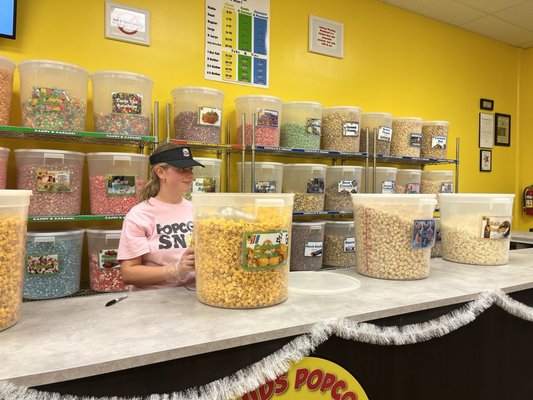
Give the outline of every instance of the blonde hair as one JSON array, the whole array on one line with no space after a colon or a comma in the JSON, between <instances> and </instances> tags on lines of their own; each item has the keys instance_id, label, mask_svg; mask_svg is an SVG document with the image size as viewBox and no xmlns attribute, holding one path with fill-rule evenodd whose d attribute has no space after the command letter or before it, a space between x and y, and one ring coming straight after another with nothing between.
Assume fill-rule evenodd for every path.
<instances>
[{"instance_id":1,"label":"blonde hair","mask_svg":"<svg viewBox=\"0 0 533 400\"><path fill-rule=\"evenodd\" d=\"M140 194L140 200L143 201L149 200L149 199L158 195L160 190L160 186L161 182L159 177L155 171L156 167L168 168L169 165L165 163L159 163L150 166L150 178L142 190ZM157 154L164 151L174 148L178 148L179 146L175 144L171 143L164 143L155 149L152 154Z\"/></svg>"}]
</instances>

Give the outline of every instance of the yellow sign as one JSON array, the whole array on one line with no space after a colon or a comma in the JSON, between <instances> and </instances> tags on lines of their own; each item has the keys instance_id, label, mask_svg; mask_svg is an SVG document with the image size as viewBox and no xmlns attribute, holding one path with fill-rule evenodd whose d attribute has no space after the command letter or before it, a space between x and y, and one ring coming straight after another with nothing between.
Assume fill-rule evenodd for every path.
<instances>
[{"instance_id":1,"label":"yellow sign","mask_svg":"<svg viewBox=\"0 0 533 400\"><path fill-rule=\"evenodd\" d=\"M273 381L268 382L259 388L242 396L239 400L285 400L304 399L308 400L317 399L340 400L368 400L366 393L358 382L350 373L340 366L334 363L324 359L313 357L306 357L299 363L293 366L290 370Z\"/></svg>"}]
</instances>

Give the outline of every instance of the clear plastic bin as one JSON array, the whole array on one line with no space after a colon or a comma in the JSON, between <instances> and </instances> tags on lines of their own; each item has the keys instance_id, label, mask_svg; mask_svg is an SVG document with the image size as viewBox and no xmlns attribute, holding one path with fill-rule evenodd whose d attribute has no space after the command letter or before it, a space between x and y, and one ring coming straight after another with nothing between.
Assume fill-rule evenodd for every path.
<instances>
[{"instance_id":1,"label":"clear plastic bin","mask_svg":"<svg viewBox=\"0 0 533 400\"><path fill-rule=\"evenodd\" d=\"M194 180L190 192L184 193L183 197L189 200L191 199L191 193L200 192L213 193L220 192L221 170L222 160L213 158L207 158L195 157L195 159L205 167L197 166L193 166Z\"/></svg>"},{"instance_id":2,"label":"clear plastic bin","mask_svg":"<svg viewBox=\"0 0 533 400\"><path fill-rule=\"evenodd\" d=\"M360 126L361 108L353 106L338 106L324 108L322 116L321 141L321 148L327 150L350 152L359 152L360 144Z\"/></svg>"},{"instance_id":3,"label":"clear plastic bin","mask_svg":"<svg viewBox=\"0 0 533 400\"><path fill-rule=\"evenodd\" d=\"M307 149L312 149L316 150L320 149L322 115L323 107L321 103L313 102L285 102L282 108L282 123L281 130L280 145L284 147Z\"/></svg>"},{"instance_id":4,"label":"clear plastic bin","mask_svg":"<svg viewBox=\"0 0 533 400\"><path fill-rule=\"evenodd\" d=\"M198 300L208 305L227 308L256 308L279 304L288 298L288 276L290 265L290 247L293 198L293 194L193 193L192 200L194 215L194 242L196 262L196 292Z\"/></svg>"},{"instance_id":5,"label":"clear plastic bin","mask_svg":"<svg viewBox=\"0 0 533 400\"><path fill-rule=\"evenodd\" d=\"M16 163L17 189L33 190L33 195L30 203L29 216L71 216L80 214L83 177L83 171L85 154L80 152L43 149L14 149Z\"/></svg>"},{"instance_id":6,"label":"clear plastic bin","mask_svg":"<svg viewBox=\"0 0 533 400\"><path fill-rule=\"evenodd\" d=\"M325 225L325 221L315 221L313 222L293 222L292 227L291 247L290 254L291 260L290 271L314 271L322 269Z\"/></svg>"},{"instance_id":7,"label":"clear plastic bin","mask_svg":"<svg viewBox=\"0 0 533 400\"><path fill-rule=\"evenodd\" d=\"M392 194L396 193L396 182L397 168L391 167L376 167L376 173L375 188L374 185L374 167L369 167L367 168L363 168L362 177L362 183L360 193L371 193ZM365 183L367 178L369 183Z\"/></svg>"},{"instance_id":8,"label":"clear plastic bin","mask_svg":"<svg viewBox=\"0 0 533 400\"><path fill-rule=\"evenodd\" d=\"M360 193L363 167L359 166L328 166L326 173L326 184L324 210L327 211L340 211L353 212L353 203L351 198L351 194Z\"/></svg>"},{"instance_id":9,"label":"clear plastic bin","mask_svg":"<svg viewBox=\"0 0 533 400\"><path fill-rule=\"evenodd\" d=\"M363 112L361 115L361 124L360 143L359 152L366 152L372 156L374 153L374 130L376 135L376 154L380 154L386 156L390 155L390 150L392 134L392 114L379 112ZM368 146L367 143L367 129L368 131Z\"/></svg>"},{"instance_id":10,"label":"clear plastic bin","mask_svg":"<svg viewBox=\"0 0 533 400\"><path fill-rule=\"evenodd\" d=\"M256 113L255 136L255 145L262 146L269 146L278 147L280 144L280 131L282 111L282 99L272 96L267 96L250 95L235 98L236 116L236 128L237 142L242 145L242 115L245 114L245 145L252 145L252 138L253 114Z\"/></svg>"},{"instance_id":11,"label":"clear plastic bin","mask_svg":"<svg viewBox=\"0 0 533 400\"><path fill-rule=\"evenodd\" d=\"M391 141L390 154L393 156L420 157L422 142L422 127L423 119L416 117L399 117L392 120L392 130L393 132Z\"/></svg>"},{"instance_id":12,"label":"clear plastic bin","mask_svg":"<svg viewBox=\"0 0 533 400\"><path fill-rule=\"evenodd\" d=\"M324 164L285 164L283 171L283 186L282 191L285 193L294 193L294 211L301 212L319 212L324 210L326 170L328 166Z\"/></svg>"},{"instance_id":13,"label":"clear plastic bin","mask_svg":"<svg viewBox=\"0 0 533 400\"><path fill-rule=\"evenodd\" d=\"M204 87L178 87L171 91L173 99L174 109L174 131L176 139L217 144L221 143L221 123L223 115L223 111L224 93L218 90Z\"/></svg>"},{"instance_id":14,"label":"clear plastic bin","mask_svg":"<svg viewBox=\"0 0 533 400\"><path fill-rule=\"evenodd\" d=\"M281 193L282 191L284 165L282 163L274 162L255 162L255 176L254 193ZM248 193L252 192L251 187L251 162L245 162L244 169L244 191L242 188L242 163L237 161L237 167L239 183L239 191L242 192Z\"/></svg>"},{"instance_id":15,"label":"clear plastic bin","mask_svg":"<svg viewBox=\"0 0 533 400\"><path fill-rule=\"evenodd\" d=\"M431 249L434 243L435 233L435 222L433 215L436 203L435 195L429 195L415 194L407 196L402 194L356 194L352 196L354 204L356 270L360 274L376 278L402 280L422 279L429 276Z\"/></svg>"},{"instance_id":16,"label":"clear plastic bin","mask_svg":"<svg viewBox=\"0 0 533 400\"><path fill-rule=\"evenodd\" d=\"M10 150L6 148L0 147L0 189L6 189L8 162L9 154Z\"/></svg>"},{"instance_id":17,"label":"clear plastic bin","mask_svg":"<svg viewBox=\"0 0 533 400\"><path fill-rule=\"evenodd\" d=\"M94 124L96 132L144 136L149 136L151 131L151 105L153 81L146 76L130 72L116 71L101 71L91 74L94 114Z\"/></svg>"},{"instance_id":18,"label":"clear plastic bin","mask_svg":"<svg viewBox=\"0 0 533 400\"><path fill-rule=\"evenodd\" d=\"M9 328L19 320L24 278L23 272L26 237L28 209L30 201L31 191L27 190L0 190L0 237L3 237L0 241L0 270L2 274L2 279L0 279L0 331Z\"/></svg>"},{"instance_id":19,"label":"clear plastic bin","mask_svg":"<svg viewBox=\"0 0 533 400\"><path fill-rule=\"evenodd\" d=\"M349 221L326 221L324 239L324 246L323 267L330 267L347 268L355 266L355 239L354 220Z\"/></svg>"},{"instance_id":20,"label":"clear plastic bin","mask_svg":"<svg viewBox=\"0 0 533 400\"><path fill-rule=\"evenodd\" d=\"M513 210L514 194L469 194L439 193L438 198L440 207L442 246L442 257L446 260L460 263L480 265L501 265L508 264L510 243L512 214Z\"/></svg>"},{"instance_id":21,"label":"clear plastic bin","mask_svg":"<svg viewBox=\"0 0 533 400\"><path fill-rule=\"evenodd\" d=\"M422 125L422 145L420 155L425 158L447 159L447 148L448 128L449 124L448 121L424 121Z\"/></svg>"},{"instance_id":22,"label":"clear plastic bin","mask_svg":"<svg viewBox=\"0 0 533 400\"><path fill-rule=\"evenodd\" d=\"M450 193L454 193L454 185L453 181L454 173L453 171L445 170L430 170L428 171L422 171L421 176L421 183L420 192L426 194Z\"/></svg>"},{"instance_id":23,"label":"clear plastic bin","mask_svg":"<svg viewBox=\"0 0 533 400\"><path fill-rule=\"evenodd\" d=\"M120 269L120 264L117 260L117 251L120 239L121 229L101 229L95 228L93 229L87 229L88 251L90 286L91 289L99 292L118 292L127 290L127 286L124 283Z\"/></svg>"},{"instance_id":24,"label":"clear plastic bin","mask_svg":"<svg viewBox=\"0 0 533 400\"><path fill-rule=\"evenodd\" d=\"M398 169L396 175L396 193L401 194L420 194L420 189L421 177L422 171L417 169Z\"/></svg>"},{"instance_id":25,"label":"clear plastic bin","mask_svg":"<svg viewBox=\"0 0 533 400\"><path fill-rule=\"evenodd\" d=\"M120 214L125 214L135 205L139 202L139 196L147 181L149 156L141 154L101 152L87 154L89 174L89 184L90 208L91 214L101 215Z\"/></svg>"},{"instance_id":26,"label":"clear plastic bin","mask_svg":"<svg viewBox=\"0 0 533 400\"><path fill-rule=\"evenodd\" d=\"M81 259L83 244L84 229L57 231L29 231L27 236L24 275L24 285L23 298L28 299L47 299L63 297L76 293L80 290Z\"/></svg>"},{"instance_id":27,"label":"clear plastic bin","mask_svg":"<svg viewBox=\"0 0 533 400\"><path fill-rule=\"evenodd\" d=\"M20 90L22 121L24 127L38 128L54 130L84 131L86 126L87 102L87 90L89 74L86 70L75 65L60 62L44 60L31 60L19 62L20 82Z\"/></svg>"},{"instance_id":28,"label":"clear plastic bin","mask_svg":"<svg viewBox=\"0 0 533 400\"><path fill-rule=\"evenodd\" d=\"M10 116L12 99L13 83L13 78L16 65L14 62L4 57L0 57L0 125L9 125Z\"/></svg>"}]
</instances>

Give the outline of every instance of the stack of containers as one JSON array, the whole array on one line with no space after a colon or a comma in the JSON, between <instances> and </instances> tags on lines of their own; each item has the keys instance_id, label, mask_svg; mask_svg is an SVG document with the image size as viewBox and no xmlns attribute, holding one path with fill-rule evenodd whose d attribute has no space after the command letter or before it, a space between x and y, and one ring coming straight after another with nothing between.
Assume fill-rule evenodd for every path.
<instances>
[{"instance_id":1,"label":"stack of containers","mask_svg":"<svg viewBox=\"0 0 533 400\"><path fill-rule=\"evenodd\" d=\"M124 283L120 269L120 263L116 260L118 247L121 233L121 229L96 229L87 229L89 267L90 287L93 290L99 292L115 292L124 291L128 288Z\"/></svg>"},{"instance_id":2,"label":"stack of containers","mask_svg":"<svg viewBox=\"0 0 533 400\"><path fill-rule=\"evenodd\" d=\"M221 123L223 115L223 111L224 93L215 89L203 87L177 87L171 91L173 99L174 109L173 113L174 117L174 128L175 138L183 140L216 144L221 144Z\"/></svg>"},{"instance_id":3,"label":"stack of containers","mask_svg":"<svg viewBox=\"0 0 533 400\"><path fill-rule=\"evenodd\" d=\"M28 209L30 201L31 191L23 190L0 190L0 236L3 240L0 240L0 269L1 273L0 286L0 331L8 328L16 323L19 318L20 307L22 302L24 260L26 237Z\"/></svg>"},{"instance_id":4,"label":"stack of containers","mask_svg":"<svg viewBox=\"0 0 533 400\"><path fill-rule=\"evenodd\" d=\"M322 132L322 143L321 148L325 150L341 151L346 152L359 152L360 144L360 126L361 108L353 106L340 106L338 107L328 107L323 109L321 134Z\"/></svg>"},{"instance_id":5,"label":"stack of containers","mask_svg":"<svg viewBox=\"0 0 533 400\"><path fill-rule=\"evenodd\" d=\"M282 163L274 162L255 162L255 179L253 187L255 193L281 193L283 185L283 170L284 166ZM242 162L237 162L237 166L239 182L239 191L247 193L252 192L251 162L245 162L244 167L244 191L242 185Z\"/></svg>"},{"instance_id":6,"label":"stack of containers","mask_svg":"<svg viewBox=\"0 0 533 400\"><path fill-rule=\"evenodd\" d=\"M8 59L0 56L0 121L0 125L9 125L11 107L13 84L13 79L14 71L16 67L15 63Z\"/></svg>"},{"instance_id":7,"label":"stack of containers","mask_svg":"<svg viewBox=\"0 0 533 400\"><path fill-rule=\"evenodd\" d=\"M189 200L191 199L191 193L200 192L213 193L220 192L221 170L222 160L213 158L207 158L195 157L195 159L205 167L197 166L193 167L194 180L193 181L190 192L184 194L183 197Z\"/></svg>"},{"instance_id":8,"label":"stack of containers","mask_svg":"<svg viewBox=\"0 0 533 400\"><path fill-rule=\"evenodd\" d=\"M331 267L344 268L355 267L355 241L354 220L351 221L326 221L324 239L324 247L323 266Z\"/></svg>"},{"instance_id":9,"label":"stack of containers","mask_svg":"<svg viewBox=\"0 0 533 400\"><path fill-rule=\"evenodd\" d=\"M322 267L325 226L325 221L315 221L313 222L293 222L292 227L292 234L290 255L291 259L290 271L299 271L320 270Z\"/></svg>"},{"instance_id":10,"label":"stack of containers","mask_svg":"<svg viewBox=\"0 0 533 400\"><path fill-rule=\"evenodd\" d=\"M400 117L398 118L394 118L392 122L392 129L393 133L391 142L390 155L404 157L420 157L420 152L422 144L422 119L417 117Z\"/></svg>"},{"instance_id":11,"label":"stack of containers","mask_svg":"<svg viewBox=\"0 0 533 400\"><path fill-rule=\"evenodd\" d=\"M320 149L322 115L323 107L321 103L315 102L285 102L282 108L282 119L280 145L284 147L316 150Z\"/></svg>"},{"instance_id":12,"label":"stack of containers","mask_svg":"<svg viewBox=\"0 0 533 400\"><path fill-rule=\"evenodd\" d=\"M20 92L22 119L22 124L26 127L56 130L79 131L85 130L87 109L87 89L89 74L86 70L75 65L59 62L44 60L31 60L19 62L20 82Z\"/></svg>"},{"instance_id":13,"label":"stack of containers","mask_svg":"<svg viewBox=\"0 0 533 400\"><path fill-rule=\"evenodd\" d=\"M384 155L386 156L390 155L390 150L392 134L392 121L393 117L390 113L374 112L363 112L361 115L360 152L366 152L371 155L374 154L374 133L376 136L376 143L375 150L376 154ZM368 145L367 142L367 130L368 132Z\"/></svg>"},{"instance_id":14,"label":"stack of containers","mask_svg":"<svg viewBox=\"0 0 533 400\"><path fill-rule=\"evenodd\" d=\"M294 212L319 212L324 210L325 190L325 184L327 165L323 164L285 164L283 171L283 187L282 191L285 193L294 193Z\"/></svg>"},{"instance_id":15,"label":"stack of containers","mask_svg":"<svg viewBox=\"0 0 533 400\"><path fill-rule=\"evenodd\" d=\"M141 154L102 152L87 153L89 176L89 184L90 208L91 214L101 215L120 214L125 214L135 205L139 202L139 196L147 181L148 167L148 156Z\"/></svg>"},{"instance_id":16,"label":"stack of containers","mask_svg":"<svg viewBox=\"0 0 533 400\"><path fill-rule=\"evenodd\" d=\"M30 203L29 216L70 216L80 214L83 170L85 154L80 152L40 149L15 149L17 184L17 189L33 190L33 195Z\"/></svg>"},{"instance_id":17,"label":"stack of containers","mask_svg":"<svg viewBox=\"0 0 533 400\"><path fill-rule=\"evenodd\" d=\"M443 159L447 159L447 146L448 128L449 124L448 121L424 121L422 125L422 140L421 157L428 158Z\"/></svg>"},{"instance_id":18,"label":"stack of containers","mask_svg":"<svg viewBox=\"0 0 533 400\"><path fill-rule=\"evenodd\" d=\"M146 76L130 72L116 71L100 71L92 74L91 78L93 90L94 125L97 132L143 136L150 136L151 126L151 102L153 81Z\"/></svg>"},{"instance_id":19,"label":"stack of containers","mask_svg":"<svg viewBox=\"0 0 533 400\"><path fill-rule=\"evenodd\" d=\"M370 193L393 194L396 192L396 182L397 168L393 167L376 167L376 178L374 183L374 167L368 167L363 169L362 178L362 183L360 193ZM366 179L368 179L368 184L366 180Z\"/></svg>"},{"instance_id":20,"label":"stack of containers","mask_svg":"<svg viewBox=\"0 0 533 400\"><path fill-rule=\"evenodd\" d=\"M7 170L9 154L10 150L6 148L0 147L0 189L4 189L6 188L7 176Z\"/></svg>"},{"instance_id":21,"label":"stack of containers","mask_svg":"<svg viewBox=\"0 0 533 400\"><path fill-rule=\"evenodd\" d=\"M361 183L363 167L359 166L327 166L326 180L327 184L325 191L325 198L324 211L340 211L353 212L353 203L351 198L351 194L359 193Z\"/></svg>"},{"instance_id":22,"label":"stack of containers","mask_svg":"<svg viewBox=\"0 0 533 400\"><path fill-rule=\"evenodd\" d=\"M50 231L29 231L26 244L24 290L24 299L48 299L68 296L80 290L80 276L84 229L76 230Z\"/></svg>"},{"instance_id":23,"label":"stack of containers","mask_svg":"<svg viewBox=\"0 0 533 400\"><path fill-rule=\"evenodd\" d=\"M248 96L243 96L235 98L236 116L237 138L238 144L243 144L242 132L243 128L242 124L243 113L245 117L245 125L244 129L245 135L245 145L249 146L252 145L252 133L255 132L255 145L278 147L280 144L280 127L282 112L282 99L272 96L265 96L252 95ZM253 114L255 114L255 127L253 127Z\"/></svg>"},{"instance_id":24,"label":"stack of containers","mask_svg":"<svg viewBox=\"0 0 533 400\"><path fill-rule=\"evenodd\" d=\"M398 169L396 176L396 193L401 194L420 194L420 189L421 177L422 171L417 169Z\"/></svg>"}]
</instances>

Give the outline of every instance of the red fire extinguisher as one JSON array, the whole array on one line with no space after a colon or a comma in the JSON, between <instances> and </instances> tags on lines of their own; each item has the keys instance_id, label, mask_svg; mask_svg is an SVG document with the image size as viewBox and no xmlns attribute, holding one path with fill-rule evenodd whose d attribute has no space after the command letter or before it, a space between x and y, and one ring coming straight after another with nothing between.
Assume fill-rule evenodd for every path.
<instances>
[{"instance_id":1,"label":"red fire extinguisher","mask_svg":"<svg viewBox=\"0 0 533 400\"><path fill-rule=\"evenodd\" d=\"M523 194L524 208L524 212L528 215L533 215L533 185L529 186L527 186L524 190Z\"/></svg>"}]
</instances>

